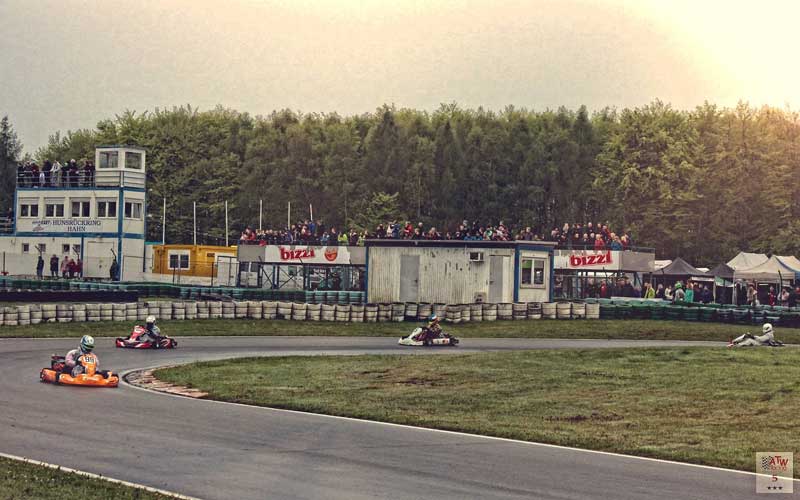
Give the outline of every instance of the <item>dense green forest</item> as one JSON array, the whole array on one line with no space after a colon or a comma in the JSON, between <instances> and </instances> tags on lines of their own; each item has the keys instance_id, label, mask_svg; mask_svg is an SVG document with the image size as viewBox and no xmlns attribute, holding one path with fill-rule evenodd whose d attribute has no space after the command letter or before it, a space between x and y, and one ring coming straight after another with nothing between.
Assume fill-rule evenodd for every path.
<instances>
[{"instance_id":1,"label":"dense green forest","mask_svg":"<svg viewBox=\"0 0 800 500\"><path fill-rule=\"evenodd\" d=\"M373 203L379 193L399 194L391 215L451 229L464 219L533 227L542 235L563 222L610 221L613 230L628 230L637 245L655 246L661 258L683 257L700 266L728 259L740 250L785 254L800 254L800 184L794 179L800 171L800 120L794 111L743 104L728 109L706 104L688 112L658 101L642 107L622 110L604 109L591 114L585 108L536 111L509 107L499 112L463 109L450 103L431 113L385 106L370 114L346 117L335 114L301 114L286 110L263 117L222 108L206 111L185 107L141 113L128 112L99 123L94 130L77 130L51 136L49 144L35 153L37 161L91 158L96 144L136 144L147 149L149 202L149 239L161 240L161 199L168 201L167 242L191 241L192 201L198 202L198 223L202 241L217 242L224 234L224 201L229 200L230 236L235 240L244 225L258 223L259 200L263 200L265 225L285 227L288 201L293 204L293 220L308 218L308 205L313 204L315 218L344 229L376 223L363 214L388 213ZM8 185L12 167L4 161L3 185Z\"/></svg>"}]
</instances>

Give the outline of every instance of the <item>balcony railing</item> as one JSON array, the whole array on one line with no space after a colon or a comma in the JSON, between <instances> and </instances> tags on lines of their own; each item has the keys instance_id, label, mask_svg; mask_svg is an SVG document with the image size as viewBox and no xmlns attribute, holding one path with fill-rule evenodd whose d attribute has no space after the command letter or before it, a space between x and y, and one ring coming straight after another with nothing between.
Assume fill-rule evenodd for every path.
<instances>
[{"instance_id":1,"label":"balcony railing","mask_svg":"<svg viewBox=\"0 0 800 500\"><path fill-rule=\"evenodd\" d=\"M32 172L18 172L16 178L17 188L24 189L44 188L49 189L83 189L101 187L120 187L145 188L145 174L141 172L116 170L110 171L99 170L95 171L79 171L72 173L61 171L54 175L45 171L45 175Z\"/></svg>"}]
</instances>

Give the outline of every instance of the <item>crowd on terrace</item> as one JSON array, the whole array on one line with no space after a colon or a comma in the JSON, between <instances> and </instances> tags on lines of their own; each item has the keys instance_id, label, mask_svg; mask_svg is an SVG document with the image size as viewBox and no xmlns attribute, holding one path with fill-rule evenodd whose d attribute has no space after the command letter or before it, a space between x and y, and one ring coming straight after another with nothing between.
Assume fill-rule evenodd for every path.
<instances>
[{"instance_id":1,"label":"crowd on terrace","mask_svg":"<svg viewBox=\"0 0 800 500\"><path fill-rule=\"evenodd\" d=\"M561 227L555 227L548 232L534 231L531 226L515 229L500 221L496 224L482 224L476 221L469 223L466 219L454 230L440 230L433 226L426 229L422 222L413 225L409 220L404 223L396 221L378 224L372 232L352 229L348 231L339 231L335 226L327 227L323 221L304 220L296 223L286 229L261 229L255 230L248 226L240 235L239 243L264 245L287 244L321 245L326 246L363 246L366 239L435 240L495 241L555 241L563 248L602 250L626 250L632 247L632 239L627 232L615 233L609 227L609 223L566 223Z\"/></svg>"},{"instance_id":2,"label":"crowd on terrace","mask_svg":"<svg viewBox=\"0 0 800 500\"><path fill-rule=\"evenodd\" d=\"M93 187L96 169L93 162L89 160L83 160L80 165L76 160L72 159L63 163L57 161L45 160L41 166L34 162L20 163L17 168L17 183L19 187Z\"/></svg>"}]
</instances>

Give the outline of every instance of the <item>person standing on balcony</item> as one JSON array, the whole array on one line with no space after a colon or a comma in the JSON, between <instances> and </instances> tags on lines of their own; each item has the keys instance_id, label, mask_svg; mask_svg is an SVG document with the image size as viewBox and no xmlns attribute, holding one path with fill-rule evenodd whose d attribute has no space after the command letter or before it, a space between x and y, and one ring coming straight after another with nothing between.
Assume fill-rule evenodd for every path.
<instances>
[{"instance_id":1,"label":"person standing on balcony","mask_svg":"<svg viewBox=\"0 0 800 500\"><path fill-rule=\"evenodd\" d=\"M41 280L42 278L43 280L44 261L41 255L41 253L38 257L36 269L37 278Z\"/></svg>"},{"instance_id":2,"label":"person standing on balcony","mask_svg":"<svg viewBox=\"0 0 800 500\"><path fill-rule=\"evenodd\" d=\"M62 165L57 161L55 161L52 166L51 171L51 184L53 187L57 187L61 186Z\"/></svg>"},{"instance_id":3,"label":"person standing on balcony","mask_svg":"<svg viewBox=\"0 0 800 500\"><path fill-rule=\"evenodd\" d=\"M60 269L62 277L63 278L67 278L68 273L69 269L69 257L70 256L66 255L65 256L61 263Z\"/></svg>"}]
</instances>

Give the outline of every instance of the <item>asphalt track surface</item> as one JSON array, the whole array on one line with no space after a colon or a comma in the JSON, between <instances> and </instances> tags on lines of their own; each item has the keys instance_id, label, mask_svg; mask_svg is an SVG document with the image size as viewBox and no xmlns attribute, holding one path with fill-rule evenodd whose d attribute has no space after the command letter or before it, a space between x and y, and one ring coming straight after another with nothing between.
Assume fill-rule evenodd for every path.
<instances>
[{"instance_id":1,"label":"asphalt track surface","mask_svg":"<svg viewBox=\"0 0 800 500\"><path fill-rule=\"evenodd\" d=\"M49 354L65 352L76 345L75 339L0 339L0 409L0 452L39 460L205 499L556 499L733 499L756 498L754 476L744 473L608 454L294 412L212 402L149 392L121 383L118 389L78 388L39 383L38 370L49 363ZM458 348L415 349L398 347L393 338L299 337L184 337L176 350L142 351L115 349L111 338L98 338L97 352L103 367L119 371L202 360L247 356L410 353L449 354L491 350L696 345L725 345L720 343L519 339L465 339Z\"/></svg>"}]
</instances>

